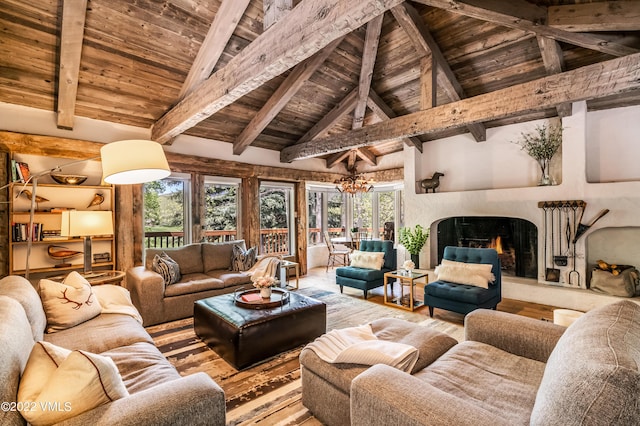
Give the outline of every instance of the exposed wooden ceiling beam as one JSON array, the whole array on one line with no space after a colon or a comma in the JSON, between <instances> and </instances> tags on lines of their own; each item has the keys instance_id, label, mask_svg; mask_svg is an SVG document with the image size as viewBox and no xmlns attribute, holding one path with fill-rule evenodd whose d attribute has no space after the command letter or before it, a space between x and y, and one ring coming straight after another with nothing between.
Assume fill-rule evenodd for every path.
<instances>
[{"instance_id":1,"label":"exposed wooden ceiling beam","mask_svg":"<svg viewBox=\"0 0 640 426\"><path fill-rule=\"evenodd\" d=\"M367 104L372 111L376 115L382 120L386 120L397 117L395 113L374 90L370 90ZM403 142L409 146L413 146L417 148L421 153L423 149L422 142L419 138L415 137L409 137L407 138L402 138Z\"/></svg>"},{"instance_id":2,"label":"exposed wooden ceiling beam","mask_svg":"<svg viewBox=\"0 0 640 426\"><path fill-rule=\"evenodd\" d=\"M558 74L564 71L564 59L562 50L558 42L552 39L538 36L537 39L543 61L548 75ZM556 106L556 108L559 117L563 117L570 116L572 112L572 107L571 103L563 103Z\"/></svg>"},{"instance_id":3,"label":"exposed wooden ceiling beam","mask_svg":"<svg viewBox=\"0 0 640 426\"><path fill-rule=\"evenodd\" d=\"M223 0L206 35L180 91L179 98L180 100L193 91L193 89L203 82L210 76L248 5L251 0Z\"/></svg>"},{"instance_id":4,"label":"exposed wooden ceiling beam","mask_svg":"<svg viewBox=\"0 0 640 426\"><path fill-rule=\"evenodd\" d=\"M434 61L432 56L428 55L421 59L420 72L420 108L421 110L433 108L433 107L437 106L437 83L436 79L437 71L437 65Z\"/></svg>"},{"instance_id":5,"label":"exposed wooden ceiling beam","mask_svg":"<svg viewBox=\"0 0 640 426\"><path fill-rule=\"evenodd\" d=\"M63 13L61 27L60 56L57 101L57 127L65 129L72 129L74 124L75 108L77 93L82 46L84 35L84 28L87 5L87 0L72 1L63 2Z\"/></svg>"},{"instance_id":6,"label":"exposed wooden ceiling beam","mask_svg":"<svg viewBox=\"0 0 640 426\"><path fill-rule=\"evenodd\" d=\"M292 9L293 5L293 0L263 0L263 30L265 31L275 23L285 16Z\"/></svg>"},{"instance_id":7,"label":"exposed wooden ceiling beam","mask_svg":"<svg viewBox=\"0 0 640 426\"><path fill-rule=\"evenodd\" d=\"M367 147L362 147L358 149L357 150L357 154L360 159L366 163L372 166L376 166L377 164L377 158L373 152Z\"/></svg>"},{"instance_id":8,"label":"exposed wooden ceiling beam","mask_svg":"<svg viewBox=\"0 0 640 426\"><path fill-rule=\"evenodd\" d=\"M391 9L395 18L407 33L410 39L414 44L417 51L423 56L431 54L434 62L437 68L437 76L439 85L445 92L451 101L455 101L466 98L466 94L449 65L441 50L424 23L415 8L407 3L404 3ZM468 126L468 129L477 142L486 141L486 129L482 122Z\"/></svg>"},{"instance_id":9,"label":"exposed wooden ceiling beam","mask_svg":"<svg viewBox=\"0 0 640 426\"><path fill-rule=\"evenodd\" d=\"M327 154L350 148L373 145L380 142L464 126L471 123L493 120L550 108L562 103L593 99L640 89L640 53L595 64L525 83L422 111L417 112L326 138L285 148L281 152L281 161L285 162Z\"/></svg>"},{"instance_id":10,"label":"exposed wooden ceiling beam","mask_svg":"<svg viewBox=\"0 0 640 426\"><path fill-rule=\"evenodd\" d=\"M606 1L600 2L553 6L549 7L548 12L548 24L555 28L573 32L606 31L636 31L640 30L640 2L636 1Z\"/></svg>"},{"instance_id":11,"label":"exposed wooden ceiling beam","mask_svg":"<svg viewBox=\"0 0 640 426\"><path fill-rule=\"evenodd\" d=\"M314 139L325 132L336 124L340 119L353 110L357 96L357 87L350 92L337 104L334 107L330 112L319 121L304 135L299 139L298 143L303 143Z\"/></svg>"},{"instance_id":12,"label":"exposed wooden ceiling beam","mask_svg":"<svg viewBox=\"0 0 640 426\"><path fill-rule=\"evenodd\" d=\"M327 168L331 168L335 166L341 162L349 156L350 152L351 151L345 151L341 152L338 152L331 155L326 159L326 162Z\"/></svg>"},{"instance_id":13,"label":"exposed wooden ceiling beam","mask_svg":"<svg viewBox=\"0 0 640 426\"><path fill-rule=\"evenodd\" d=\"M161 143L165 143L261 85L311 56L334 40L347 34L400 3L403 0L362 0L355 2L348 0L317 0L301 2L289 12L288 19L276 22L271 28L258 37L237 55L223 68L212 75L156 122L151 129L152 139Z\"/></svg>"},{"instance_id":14,"label":"exposed wooden ceiling beam","mask_svg":"<svg viewBox=\"0 0 640 426\"><path fill-rule=\"evenodd\" d=\"M513 0L507 1L493 0L489 1L485 0L413 0L416 2L482 20L509 27L531 32L535 34L600 52L615 56L623 56L637 53L638 49L611 42L606 39L589 34L573 33L545 25L547 17L546 8L534 6L524 0ZM538 17L533 17L531 12L535 7L539 9Z\"/></svg>"},{"instance_id":15,"label":"exposed wooden ceiling beam","mask_svg":"<svg viewBox=\"0 0 640 426\"><path fill-rule=\"evenodd\" d=\"M377 55L379 40L384 14L383 14L370 21L367 25L365 40L362 57L361 69L359 77L358 95L354 111L352 128L355 129L362 127L366 111L367 101Z\"/></svg>"},{"instance_id":16,"label":"exposed wooden ceiling beam","mask_svg":"<svg viewBox=\"0 0 640 426\"><path fill-rule=\"evenodd\" d=\"M345 37L340 37L332 42L312 57L297 65L295 67L258 112L233 143L233 153L240 156L255 140L269 124L280 112L304 84L326 60Z\"/></svg>"},{"instance_id":17,"label":"exposed wooden ceiling beam","mask_svg":"<svg viewBox=\"0 0 640 426\"><path fill-rule=\"evenodd\" d=\"M357 158L357 149L353 149L349 151L348 150L347 163L347 170L351 171L355 171L355 165Z\"/></svg>"}]
</instances>

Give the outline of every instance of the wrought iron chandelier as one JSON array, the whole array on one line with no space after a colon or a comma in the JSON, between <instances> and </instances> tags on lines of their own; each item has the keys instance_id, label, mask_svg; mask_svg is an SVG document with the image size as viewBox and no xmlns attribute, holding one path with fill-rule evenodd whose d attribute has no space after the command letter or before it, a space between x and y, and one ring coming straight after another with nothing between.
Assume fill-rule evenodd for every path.
<instances>
[{"instance_id":1,"label":"wrought iron chandelier","mask_svg":"<svg viewBox=\"0 0 640 426\"><path fill-rule=\"evenodd\" d=\"M367 180L362 173L356 173L354 169L351 175L343 177L335 182L337 190L341 193L345 193L349 194L354 195L358 193L365 193L370 191L374 188L372 182L368 181Z\"/></svg>"}]
</instances>

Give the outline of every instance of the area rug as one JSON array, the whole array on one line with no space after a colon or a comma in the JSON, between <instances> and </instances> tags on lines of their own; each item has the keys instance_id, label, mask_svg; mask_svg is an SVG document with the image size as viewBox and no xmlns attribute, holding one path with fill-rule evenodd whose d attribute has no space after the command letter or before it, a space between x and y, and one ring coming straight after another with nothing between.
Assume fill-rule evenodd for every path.
<instances>
[{"instance_id":1,"label":"area rug","mask_svg":"<svg viewBox=\"0 0 640 426\"><path fill-rule=\"evenodd\" d=\"M276 425L320 425L301 403L301 387L299 363L298 359L302 346L278 355L242 371L237 370L223 360L197 337L193 330L193 319L189 318L147 328L159 349L183 376L199 372L206 372L221 386L225 393L227 408L227 425L250 425L255 424ZM463 328L459 325L429 318L426 309L411 312L370 302L357 297L311 288L303 288L299 293L321 300L327 304L327 330L361 325L379 318L390 317L401 318L448 334L460 341L463 339Z\"/></svg>"}]
</instances>

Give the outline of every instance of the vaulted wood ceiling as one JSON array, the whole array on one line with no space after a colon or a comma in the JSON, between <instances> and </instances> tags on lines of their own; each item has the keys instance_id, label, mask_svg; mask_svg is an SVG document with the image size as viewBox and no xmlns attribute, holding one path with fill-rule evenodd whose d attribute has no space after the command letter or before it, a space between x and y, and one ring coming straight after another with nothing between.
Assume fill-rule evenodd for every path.
<instances>
[{"instance_id":1,"label":"vaulted wood ceiling","mask_svg":"<svg viewBox=\"0 0 640 426\"><path fill-rule=\"evenodd\" d=\"M72 128L76 115L152 129L152 139L168 144L181 133L231 143L239 161L248 145L280 151L283 162L310 157L324 157L329 167L343 161L351 168L358 159L374 165L380 156L402 150L403 144L419 147L430 140L467 132L478 142L484 141L487 128L545 117L570 115L570 102L587 98L590 110L640 104L640 1L585 2L581 1L415 0L138 0L3 0L0 4L0 101L58 112L58 127Z\"/></svg>"}]
</instances>

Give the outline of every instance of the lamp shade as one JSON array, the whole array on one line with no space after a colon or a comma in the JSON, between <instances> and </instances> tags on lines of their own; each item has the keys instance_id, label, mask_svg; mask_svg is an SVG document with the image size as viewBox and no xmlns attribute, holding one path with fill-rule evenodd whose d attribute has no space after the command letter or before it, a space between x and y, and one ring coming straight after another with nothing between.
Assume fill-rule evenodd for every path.
<instances>
[{"instance_id":1,"label":"lamp shade","mask_svg":"<svg viewBox=\"0 0 640 426\"><path fill-rule=\"evenodd\" d=\"M131 184L148 182L165 178L171 174L169 166L162 147L159 143L147 140L124 140L107 144L101 147L101 157L104 181L111 184Z\"/></svg>"},{"instance_id":2,"label":"lamp shade","mask_svg":"<svg viewBox=\"0 0 640 426\"><path fill-rule=\"evenodd\" d=\"M111 211L78 211L73 210L62 212L61 235L69 237L82 236L113 235L114 230L113 223L113 216Z\"/></svg>"}]
</instances>

